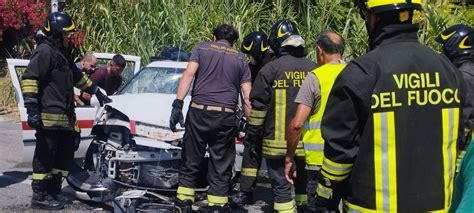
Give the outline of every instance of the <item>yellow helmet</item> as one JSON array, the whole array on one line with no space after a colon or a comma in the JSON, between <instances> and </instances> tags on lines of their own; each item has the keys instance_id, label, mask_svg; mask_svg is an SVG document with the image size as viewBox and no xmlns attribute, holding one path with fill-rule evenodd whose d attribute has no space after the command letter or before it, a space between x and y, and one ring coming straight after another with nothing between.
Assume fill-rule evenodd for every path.
<instances>
[{"instance_id":1,"label":"yellow helmet","mask_svg":"<svg viewBox=\"0 0 474 213\"><path fill-rule=\"evenodd\" d=\"M424 0L354 0L354 3L357 8L358 6L360 10L366 10L370 12L375 14L387 12L405 10L407 9L422 10L422 1Z\"/></svg>"}]
</instances>

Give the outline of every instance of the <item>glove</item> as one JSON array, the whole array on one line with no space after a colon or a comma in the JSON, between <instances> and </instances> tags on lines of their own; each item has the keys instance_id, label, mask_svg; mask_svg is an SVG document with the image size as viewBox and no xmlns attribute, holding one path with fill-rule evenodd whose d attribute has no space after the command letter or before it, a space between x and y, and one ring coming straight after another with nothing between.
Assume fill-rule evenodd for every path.
<instances>
[{"instance_id":1,"label":"glove","mask_svg":"<svg viewBox=\"0 0 474 213\"><path fill-rule=\"evenodd\" d=\"M108 96L104 94L98 89L97 89L95 93L96 96L99 102L100 106L103 106L105 104L112 102L112 101Z\"/></svg>"},{"instance_id":2,"label":"glove","mask_svg":"<svg viewBox=\"0 0 474 213\"><path fill-rule=\"evenodd\" d=\"M184 102L183 100L175 99L172 105L173 108L172 109L170 119L170 129L174 132L176 132L177 131L176 126L178 122L183 129L184 125L184 118L182 112L182 110Z\"/></svg>"},{"instance_id":3,"label":"glove","mask_svg":"<svg viewBox=\"0 0 474 213\"><path fill-rule=\"evenodd\" d=\"M31 113L29 114L28 115L27 122L29 126L37 130L41 128L42 125L41 116L39 113Z\"/></svg>"}]
</instances>

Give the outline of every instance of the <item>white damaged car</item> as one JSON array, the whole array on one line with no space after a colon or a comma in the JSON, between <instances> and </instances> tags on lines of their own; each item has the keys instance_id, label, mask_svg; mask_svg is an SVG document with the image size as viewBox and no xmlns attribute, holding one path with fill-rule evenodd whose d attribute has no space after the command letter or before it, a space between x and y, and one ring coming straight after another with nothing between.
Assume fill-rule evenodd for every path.
<instances>
[{"instance_id":1,"label":"white damaged car","mask_svg":"<svg viewBox=\"0 0 474 213\"><path fill-rule=\"evenodd\" d=\"M99 107L97 101L92 99L92 106L77 107L76 112L79 124L82 128L80 149L76 152L76 157L84 158L83 168L73 170L67 180L80 199L102 202L114 200L114 207L117 212L123 212L134 208L166 209L172 207L171 199L176 191L178 182L178 173L181 163L181 148L184 129L178 126L178 131L174 133L169 129L169 120L172 103L176 96L176 92L179 80L188 62L164 61L154 61L138 71L140 58L133 56L124 56L127 61L127 67L130 78L119 90L116 94L109 96L113 101L103 107ZM19 77L27 65L29 60L8 59L9 67L16 93L22 121L24 147L23 160L31 162L35 143L34 132L26 123L27 116L23 104L19 82ZM236 163L233 171L240 171L240 164L242 160L243 144L239 133L236 137ZM202 179L199 184L202 191L207 187L205 175L207 170L204 165ZM106 64L105 60L109 60L114 54L95 54L99 60L103 60L102 64ZM187 96L184 101L183 114L187 112L191 97Z\"/></svg>"}]
</instances>

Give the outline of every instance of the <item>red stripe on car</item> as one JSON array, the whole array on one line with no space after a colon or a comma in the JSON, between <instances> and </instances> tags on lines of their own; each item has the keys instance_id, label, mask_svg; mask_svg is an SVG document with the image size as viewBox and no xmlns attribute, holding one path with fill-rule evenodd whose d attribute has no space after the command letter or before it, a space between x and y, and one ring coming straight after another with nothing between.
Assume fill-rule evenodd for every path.
<instances>
[{"instance_id":1,"label":"red stripe on car","mask_svg":"<svg viewBox=\"0 0 474 213\"><path fill-rule=\"evenodd\" d=\"M130 131L132 135L135 135L136 133L136 124L134 120L130 120Z\"/></svg>"},{"instance_id":2,"label":"red stripe on car","mask_svg":"<svg viewBox=\"0 0 474 213\"><path fill-rule=\"evenodd\" d=\"M81 129L84 128L92 128L94 121L95 120L77 120L78 124ZM26 121L22 121L22 129L25 130L35 130L29 126Z\"/></svg>"}]
</instances>

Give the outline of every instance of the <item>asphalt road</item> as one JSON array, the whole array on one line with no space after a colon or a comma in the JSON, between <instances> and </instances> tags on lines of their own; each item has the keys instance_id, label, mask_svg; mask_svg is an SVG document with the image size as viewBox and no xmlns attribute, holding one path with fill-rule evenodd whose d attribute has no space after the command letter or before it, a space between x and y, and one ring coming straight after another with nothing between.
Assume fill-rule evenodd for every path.
<instances>
[{"instance_id":1,"label":"asphalt road","mask_svg":"<svg viewBox=\"0 0 474 213\"><path fill-rule=\"evenodd\" d=\"M0 115L0 195L1 200L0 204L0 212L41 212L30 210L31 190L31 176L32 170L30 162L21 163L22 153L22 137L20 124L13 118L4 115ZM272 198L270 184L264 178L262 183L258 183L255 197L257 201L254 205L248 205L244 208L250 212L271 212L271 208L269 204ZM70 212L111 211L113 208L104 204L87 202L76 200L72 204L65 207L65 212ZM63 189L66 193L71 193L71 190L64 180Z\"/></svg>"},{"instance_id":2,"label":"asphalt road","mask_svg":"<svg viewBox=\"0 0 474 213\"><path fill-rule=\"evenodd\" d=\"M0 115L0 196L1 200L0 205L0 212L40 212L38 211L30 211L31 189L31 174L32 172L31 163L21 163L22 153L22 140L20 124L14 121L9 117L4 115ZM66 206L65 211L70 212L79 212L102 211L110 209L100 204L86 203L76 200L70 205ZM66 192L70 192L70 188L64 183L64 189Z\"/></svg>"}]
</instances>

